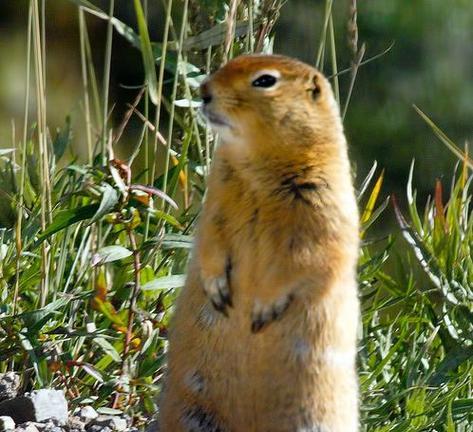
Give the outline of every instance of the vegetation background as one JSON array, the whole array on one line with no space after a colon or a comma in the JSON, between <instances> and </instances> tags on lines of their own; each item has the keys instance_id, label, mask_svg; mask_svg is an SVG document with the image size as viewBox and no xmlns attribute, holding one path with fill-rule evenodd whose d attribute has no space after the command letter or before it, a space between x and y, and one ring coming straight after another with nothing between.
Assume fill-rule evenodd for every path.
<instances>
[{"instance_id":1,"label":"vegetation background","mask_svg":"<svg viewBox=\"0 0 473 432\"><path fill-rule=\"evenodd\" d=\"M364 245L359 269L363 316L359 359L362 394L363 431L473 431L472 361L473 239L469 192L471 160L463 151L471 133L473 106L473 9L467 0L422 0L407 2L396 0L290 0L230 1L216 0L96 0L6 0L0 18L0 371L20 370L23 389L50 386L65 388L72 405L92 403L103 411L126 410L138 425L146 423L155 410L164 369L167 322L176 290L182 285L193 228L205 188L205 179L214 139L199 120L194 101L198 82L226 58L261 47L317 64L330 76L340 98L355 167L362 215ZM106 19L112 10L115 21Z\"/></svg>"}]
</instances>

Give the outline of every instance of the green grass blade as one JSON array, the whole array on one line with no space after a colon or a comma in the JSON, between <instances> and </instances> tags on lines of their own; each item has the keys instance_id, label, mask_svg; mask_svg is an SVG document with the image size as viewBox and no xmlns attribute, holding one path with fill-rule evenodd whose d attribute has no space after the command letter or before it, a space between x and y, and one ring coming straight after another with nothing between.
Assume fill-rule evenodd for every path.
<instances>
[{"instance_id":1,"label":"green grass blade","mask_svg":"<svg viewBox=\"0 0 473 432\"><path fill-rule=\"evenodd\" d=\"M137 20L141 44L141 50L147 85L150 98L153 104L157 105L158 101L158 89L154 57L145 16L143 10L140 0L134 0L135 12Z\"/></svg>"}]
</instances>

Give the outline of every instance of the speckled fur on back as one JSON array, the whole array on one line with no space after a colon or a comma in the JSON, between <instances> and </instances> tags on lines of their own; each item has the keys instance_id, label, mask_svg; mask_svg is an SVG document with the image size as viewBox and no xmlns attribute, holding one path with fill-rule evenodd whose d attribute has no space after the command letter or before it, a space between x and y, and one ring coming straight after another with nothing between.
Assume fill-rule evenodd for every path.
<instances>
[{"instance_id":1,"label":"speckled fur on back","mask_svg":"<svg viewBox=\"0 0 473 432\"><path fill-rule=\"evenodd\" d=\"M359 314L356 278L356 264L358 253L358 216L341 120L329 83L319 72L303 63L283 56L240 56L216 72L203 86L204 112L222 140L215 154L186 284L178 298L169 336L168 371L160 406L161 432L354 432L358 430L358 386L355 368L356 336Z\"/></svg>"}]
</instances>

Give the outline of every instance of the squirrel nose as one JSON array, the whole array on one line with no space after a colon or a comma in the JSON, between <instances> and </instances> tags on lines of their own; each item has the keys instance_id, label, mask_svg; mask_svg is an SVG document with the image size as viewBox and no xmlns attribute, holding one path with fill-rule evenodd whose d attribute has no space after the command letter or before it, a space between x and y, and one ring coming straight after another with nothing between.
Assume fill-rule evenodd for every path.
<instances>
[{"instance_id":1,"label":"squirrel nose","mask_svg":"<svg viewBox=\"0 0 473 432\"><path fill-rule=\"evenodd\" d=\"M206 105L210 103L212 99L212 97L209 84L207 83L209 82L203 82L200 88L201 96L204 105Z\"/></svg>"}]
</instances>

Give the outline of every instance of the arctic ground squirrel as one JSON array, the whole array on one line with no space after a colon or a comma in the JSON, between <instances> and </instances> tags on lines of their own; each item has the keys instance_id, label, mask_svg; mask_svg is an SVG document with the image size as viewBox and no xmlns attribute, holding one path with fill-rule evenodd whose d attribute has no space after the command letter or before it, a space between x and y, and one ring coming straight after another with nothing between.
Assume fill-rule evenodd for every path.
<instances>
[{"instance_id":1,"label":"arctic ground squirrel","mask_svg":"<svg viewBox=\"0 0 473 432\"><path fill-rule=\"evenodd\" d=\"M358 214L341 118L329 82L320 72L305 63L283 56L250 55L236 58L225 65L202 84L203 113L220 138L208 180L208 191L200 218L186 283L177 300L169 334L168 370L160 404L161 432L354 432L358 430L358 384L355 364L359 303L357 295L356 268L359 247Z\"/></svg>"}]
</instances>

